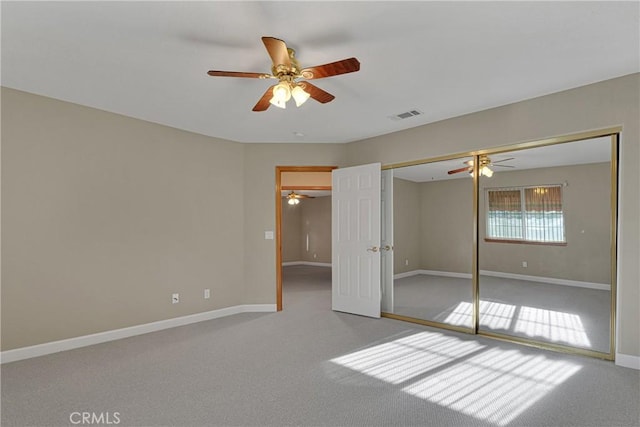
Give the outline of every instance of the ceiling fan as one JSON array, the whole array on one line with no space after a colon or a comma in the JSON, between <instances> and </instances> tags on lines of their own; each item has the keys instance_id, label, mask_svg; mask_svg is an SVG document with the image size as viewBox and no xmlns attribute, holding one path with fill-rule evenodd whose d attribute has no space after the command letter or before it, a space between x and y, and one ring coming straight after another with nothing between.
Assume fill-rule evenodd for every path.
<instances>
[{"instance_id":1,"label":"ceiling fan","mask_svg":"<svg viewBox=\"0 0 640 427\"><path fill-rule=\"evenodd\" d=\"M265 111L272 104L281 108L286 108L286 102L293 96L297 106L301 105L310 97L321 103L331 102L335 97L329 93L306 81L359 71L361 63L354 57L322 65L301 69L295 56L295 51L287 47L284 41L273 37L262 37L263 42L272 61L271 74L266 73L244 72L210 70L207 74L213 76L252 78L266 79L272 78L280 81L268 89L253 108L253 111Z\"/></svg>"},{"instance_id":2,"label":"ceiling fan","mask_svg":"<svg viewBox=\"0 0 640 427\"><path fill-rule=\"evenodd\" d=\"M479 171L481 176L491 177L493 175L493 171L490 166L494 167L498 167L515 168L511 165L506 165L496 164L507 161L515 159L513 158L509 158L496 161L492 161L487 155L479 155ZM467 172L472 173L474 168L474 163L473 159L468 161L464 162L467 166L461 168L450 170L449 169L448 174L453 174L461 172Z\"/></svg>"},{"instance_id":3,"label":"ceiling fan","mask_svg":"<svg viewBox=\"0 0 640 427\"><path fill-rule=\"evenodd\" d=\"M299 199L308 198L314 198L316 197L302 194L298 194L293 191L292 191L284 198L289 199L287 203L291 205L295 205L299 203Z\"/></svg>"}]
</instances>

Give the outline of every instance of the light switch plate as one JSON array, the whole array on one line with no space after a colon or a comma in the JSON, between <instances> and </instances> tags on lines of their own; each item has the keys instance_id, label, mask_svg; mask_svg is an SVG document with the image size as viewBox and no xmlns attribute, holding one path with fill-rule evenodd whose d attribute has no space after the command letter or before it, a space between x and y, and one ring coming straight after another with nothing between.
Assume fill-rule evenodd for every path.
<instances>
[{"instance_id":1,"label":"light switch plate","mask_svg":"<svg viewBox=\"0 0 640 427\"><path fill-rule=\"evenodd\" d=\"M274 238L274 232L272 231L265 231L265 240L273 240Z\"/></svg>"}]
</instances>

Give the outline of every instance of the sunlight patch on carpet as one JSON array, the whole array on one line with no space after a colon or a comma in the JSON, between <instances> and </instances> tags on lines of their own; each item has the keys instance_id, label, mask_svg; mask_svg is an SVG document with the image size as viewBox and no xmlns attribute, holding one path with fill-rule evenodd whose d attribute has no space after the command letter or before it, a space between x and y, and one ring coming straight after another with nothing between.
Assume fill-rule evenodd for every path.
<instances>
[{"instance_id":1,"label":"sunlight patch on carpet","mask_svg":"<svg viewBox=\"0 0 640 427\"><path fill-rule=\"evenodd\" d=\"M541 355L526 355L517 350L490 349L486 346L472 340L464 340L434 332L421 332L331 359L332 363L366 376L399 386L408 394L451 409L472 417L501 426L507 425L540 399L581 369L577 364L562 360L553 360Z\"/></svg>"},{"instance_id":2,"label":"sunlight patch on carpet","mask_svg":"<svg viewBox=\"0 0 640 427\"><path fill-rule=\"evenodd\" d=\"M508 329L512 323L514 315L516 311L516 306L508 304L482 300L480 302L480 325L495 329ZM449 324L459 326L465 326L472 325L472 311L473 305L468 302L460 302L444 320L443 322Z\"/></svg>"},{"instance_id":3,"label":"sunlight patch on carpet","mask_svg":"<svg viewBox=\"0 0 640 427\"><path fill-rule=\"evenodd\" d=\"M407 386L402 390L410 394L477 418L502 426L509 423L544 396L581 369L580 365L560 360L551 360L541 355L526 355L514 350L490 349Z\"/></svg>"},{"instance_id":4,"label":"sunlight patch on carpet","mask_svg":"<svg viewBox=\"0 0 640 427\"><path fill-rule=\"evenodd\" d=\"M454 337L449 337L439 333L422 332L352 353L347 355L332 359L332 362L392 384L398 384L481 349L486 347L473 341L463 341Z\"/></svg>"},{"instance_id":5,"label":"sunlight patch on carpet","mask_svg":"<svg viewBox=\"0 0 640 427\"><path fill-rule=\"evenodd\" d=\"M539 308L524 306L518 306L490 301L480 300L480 326L495 330L499 329L534 338L542 339L546 341L561 343L573 346L590 348L591 344L580 316L575 314ZM472 318L472 304L468 302L460 302L447 316L442 323L459 326L467 326L471 324Z\"/></svg>"},{"instance_id":6,"label":"sunlight patch on carpet","mask_svg":"<svg viewBox=\"0 0 640 427\"><path fill-rule=\"evenodd\" d=\"M579 315L531 307L523 306L519 311L514 330L517 333L525 334L530 337L536 337L555 342L560 342L575 346L586 347L591 347L591 343L587 336L584 326Z\"/></svg>"}]
</instances>

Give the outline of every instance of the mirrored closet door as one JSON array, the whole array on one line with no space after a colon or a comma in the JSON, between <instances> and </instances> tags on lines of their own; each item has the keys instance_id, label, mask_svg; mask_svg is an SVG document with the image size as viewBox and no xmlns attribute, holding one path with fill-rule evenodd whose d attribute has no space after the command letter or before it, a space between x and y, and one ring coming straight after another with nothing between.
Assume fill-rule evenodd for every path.
<instances>
[{"instance_id":1,"label":"mirrored closet door","mask_svg":"<svg viewBox=\"0 0 640 427\"><path fill-rule=\"evenodd\" d=\"M393 274L383 289L382 312L389 316L428 324L432 323L455 329L473 330L473 284L472 280L474 235L472 157L466 157L395 168L383 171L383 181L392 182L392 208L387 216L392 218Z\"/></svg>"},{"instance_id":2,"label":"mirrored closet door","mask_svg":"<svg viewBox=\"0 0 640 427\"><path fill-rule=\"evenodd\" d=\"M433 159L383 167L382 215L383 221L383 264L382 315L388 317L609 359L614 357L616 274L616 234L618 130L607 133L593 133L484 150L467 157Z\"/></svg>"},{"instance_id":3,"label":"mirrored closet door","mask_svg":"<svg viewBox=\"0 0 640 427\"><path fill-rule=\"evenodd\" d=\"M611 351L613 265L612 248L614 241L615 184L612 178L612 150L616 147L612 136L480 156L478 204L479 304L479 331L491 334L505 335L521 340L606 353Z\"/></svg>"}]
</instances>

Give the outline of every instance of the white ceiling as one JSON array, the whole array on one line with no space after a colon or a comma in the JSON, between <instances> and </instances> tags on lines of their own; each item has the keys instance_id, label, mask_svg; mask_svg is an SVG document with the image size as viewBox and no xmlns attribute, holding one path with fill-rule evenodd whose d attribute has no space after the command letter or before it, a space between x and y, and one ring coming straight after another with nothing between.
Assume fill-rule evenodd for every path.
<instances>
[{"instance_id":1,"label":"white ceiling","mask_svg":"<svg viewBox=\"0 0 640 427\"><path fill-rule=\"evenodd\" d=\"M601 137L585 140L558 144L496 154L489 155L491 162L498 162L489 166L495 173L517 171L521 170L607 162L611 160L611 137ZM394 177L416 182L425 182L470 177L465 173L448 174L448 171L465 167L465 162L473 157L465 157L456 159L421 164L393 169ZM509 168L497 165L513 166Z\"/></svg>"},{"instance_id":2,"label":"white ceiling","mask_svg":"<svg viewBox=\"0 0 640 427\"><path fill-rule=\"evenodd\" d=\"M306 142L337 143L359 140L640 71L640 4L636 2L257 2L2 2L1 85L207 135L240 142ZM319 65L354 56L362 63L360 72L313 81L319 87L337 96L334 101L324 105L311 100L298 109L291 102L286 111L272 107L265 112L250 111L272 81L207 76L207 70L270 72L271 63L260 36L280 37L295 49L302 67ZM425 114L398 121L388 117L416 108Z\"/></svg>"},{"instance_id":3,"label":"white ceiling","mask_svg":"<svg viewBox=\"0 0 640 427\"><path fill-rule=\"evenodd\" d=\"M331 190L295 190L294 192L297 194L303 195L307 195L315 198L320 197L326 197L331 195ZM281 193L283 198L287 196L291 191L292 190L283 190Z\"/></svg>"}]
</instances>

